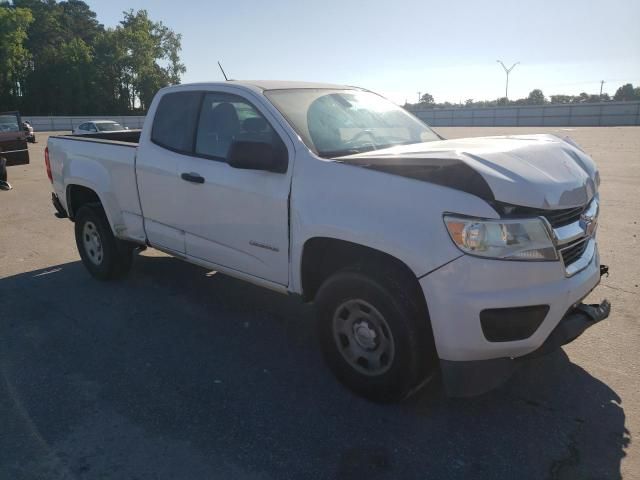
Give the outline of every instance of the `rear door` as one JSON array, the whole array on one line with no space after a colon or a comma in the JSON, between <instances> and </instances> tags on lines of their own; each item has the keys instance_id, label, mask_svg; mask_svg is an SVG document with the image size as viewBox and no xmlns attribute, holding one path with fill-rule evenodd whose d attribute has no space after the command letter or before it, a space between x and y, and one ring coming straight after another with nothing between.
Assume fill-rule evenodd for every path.
<instances>
[{"instance_id":1,"label":"rear door","mask_svg":"<svg viewBox=\"0 0 640 480\"><path fill-rule=\"evenodd\" d=\"M27 133L23 130L21 117L18 112L5 112L0 114L0 155L7 159L7 166L23 165L29 163L29 155L27 143Z\"/></svg>"},{"instance_id":2,"label":"rear door","mask_svg":"<svg viewBox=\"0 0 640 480\"><path fill-rule=\"evenodd\" d=\"M179 196L178 190L183 182L178 174L177 163L187 155L191 155L202 93L185 91L166 94L161 98L149 129L151 130L149 139L142 139L143 147L138 149L136 164L136 171L140 201L144 218L145 230L150 243L156 247L180 254L185 254L184 210L188 208Z\"/></svg>"}]
</instances>

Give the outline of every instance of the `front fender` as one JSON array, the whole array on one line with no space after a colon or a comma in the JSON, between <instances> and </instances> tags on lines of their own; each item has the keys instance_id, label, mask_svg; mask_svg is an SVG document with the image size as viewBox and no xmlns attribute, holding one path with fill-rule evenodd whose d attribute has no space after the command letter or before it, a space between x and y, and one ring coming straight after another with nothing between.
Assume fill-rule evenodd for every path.
<instances>
[{"instance_id":1,"label":"front fender","mask_svg":"<svg viewBox=\"0 0 640 480\"><path fill-rule=\"evenodd\" d=\"M324 237L347 241L383 252L403 262L418 278L462 255L451 240L444 224L443 217L444 212L458 213L486 218L498 218L498 214L487 202L473 195L450 188L349 165L309 157L300 163L296 175L291 202L292 242L291 257L292 261L291 282L293 291L301 292L300 268L304 244L311 238Z\"/></svg>"}]
</instances>

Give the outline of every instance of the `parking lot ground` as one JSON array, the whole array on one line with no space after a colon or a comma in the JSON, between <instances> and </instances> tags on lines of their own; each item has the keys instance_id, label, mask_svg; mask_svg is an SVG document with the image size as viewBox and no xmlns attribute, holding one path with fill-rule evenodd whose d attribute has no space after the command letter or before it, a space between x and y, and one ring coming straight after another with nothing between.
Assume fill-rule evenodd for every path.
<instances>
[{"instance_id":1,"label":"parking lot ground","mask_svg":"<svg viewBox=\"0 0 640 480\"><path fill-rule=\"evenodd\" d=\"M8 170L14 191L0 193L0 479L189 479L378 478L640 479L640 287L640 128L439 128L445 138L520 133L552 133L571 136L600 164L602 211L599 233L601 260L612 272L592 294L593 301L606 297L613 303L612 315L563 350L525 365L502 388L474 399L447 399L436 386L398 405L375 405L354 396L337 384L322 363L314 332L312 306L182 262L149 250L137 257L131 275L120 283L101 283L91 278L79 262L70 221L55 219L42 157L47 135L38 133L39 143L31 146L32 164Z\"/></svg>"}]
</instances>

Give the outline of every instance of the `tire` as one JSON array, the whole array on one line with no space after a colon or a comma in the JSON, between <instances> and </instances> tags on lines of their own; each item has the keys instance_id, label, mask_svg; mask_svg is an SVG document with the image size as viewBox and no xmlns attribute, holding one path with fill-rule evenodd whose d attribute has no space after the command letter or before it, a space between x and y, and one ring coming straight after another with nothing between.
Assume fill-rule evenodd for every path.
<instances>
[{"instance_id":1,"label":"tire","mask_svg":"<svg viewBox=\"0 0 640 480\"><path fill-rule=\"evenodd\" d=\"M98 204L90 204L80 208L75 216L75 234L77 247L83 263L92 276L103 281L121 278L127 274L131 267L133 258L133 246L115 238L102 207Z\"/></svg>"},{"instance_id":2,"label":"tire","mask_svg":"<svg viewBox=\"0 0 640 480\"><path fill-rule=\"evenodd\" d=\"M6 165L7 161L5 157L0 157L0 181L4 181L5 183L8 179L7 172L7 167Z\"/></svg>"},{"instance_id":3,"label":"tire","mask_svg":"<svg viewBox=\"0 0 640 480\"><path fill-rule=\"evenodd\" d=\"M334 274L323 283L316 297L318 317L318 334L325 359L334 374L340 382L359 395L376 402L394 402L405 398L436 370L437 360L428 314L411 295L417 295L414 288L398 276L380 274L359 269L348 269Z\"/></svg>"}]
</instances>

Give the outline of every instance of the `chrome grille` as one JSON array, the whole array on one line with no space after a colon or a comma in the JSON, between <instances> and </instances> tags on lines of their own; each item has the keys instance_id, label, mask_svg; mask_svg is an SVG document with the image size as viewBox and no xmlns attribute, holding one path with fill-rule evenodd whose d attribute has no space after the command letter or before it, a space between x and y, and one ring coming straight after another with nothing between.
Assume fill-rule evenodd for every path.
<instances>
[{"instance_id":1,"label":"chrome grille","mask_svg":"<svg viewBox=\"0 0 640 480\"><path fill-rule=\"evenodd\" d=\"M581 214L587 209L587 205L573 208L553 210L539 209L524 207L517 207L510 212L510 216L541 216L547 219L553 228L561 227L579 221Z\"/></svg>"},{"instance_id":2,"label":"chrome grille","mask_svg":"<svg viewBox=\"0 0 640 480\"><path fill-rule=\"evenodd\" d=\"M566 209L553 217L554 222L558 225L553 228L556 246L558 252L563 262L567 276L572 276L587 267L591 261L596 251L594 238L597 226L599 213L599 201L597 195L589 204L584 207L573 209ZM568 219L573 219L572 223L566 223ZM551 224L551 219L546 217Z\"/></svg>"},{"instance_id":3,"label":"chrome grille","mask_svg":"<svg viewBox=\"0 0 640 480\"><path fill-rule=\"evenodd\" d=\"M586 206L574 208L561 210L549 211L545 211L547 212L540 215L543 216L548 220L552 227L556 228L570 224L579 221L582 214L586 209L588 207Z\"/></svg>"},{"instance_id":4,"label":"chrome grille","mask_svg":"<svg viewBox=\"0 0 640 480\"><path fill-rule=\"evenodd\" d=\"M568 245L560 250L561 255L566 268L576 262L584 253L587 247L589 238L585 237Z\"/></svg>"}]
</instances>

